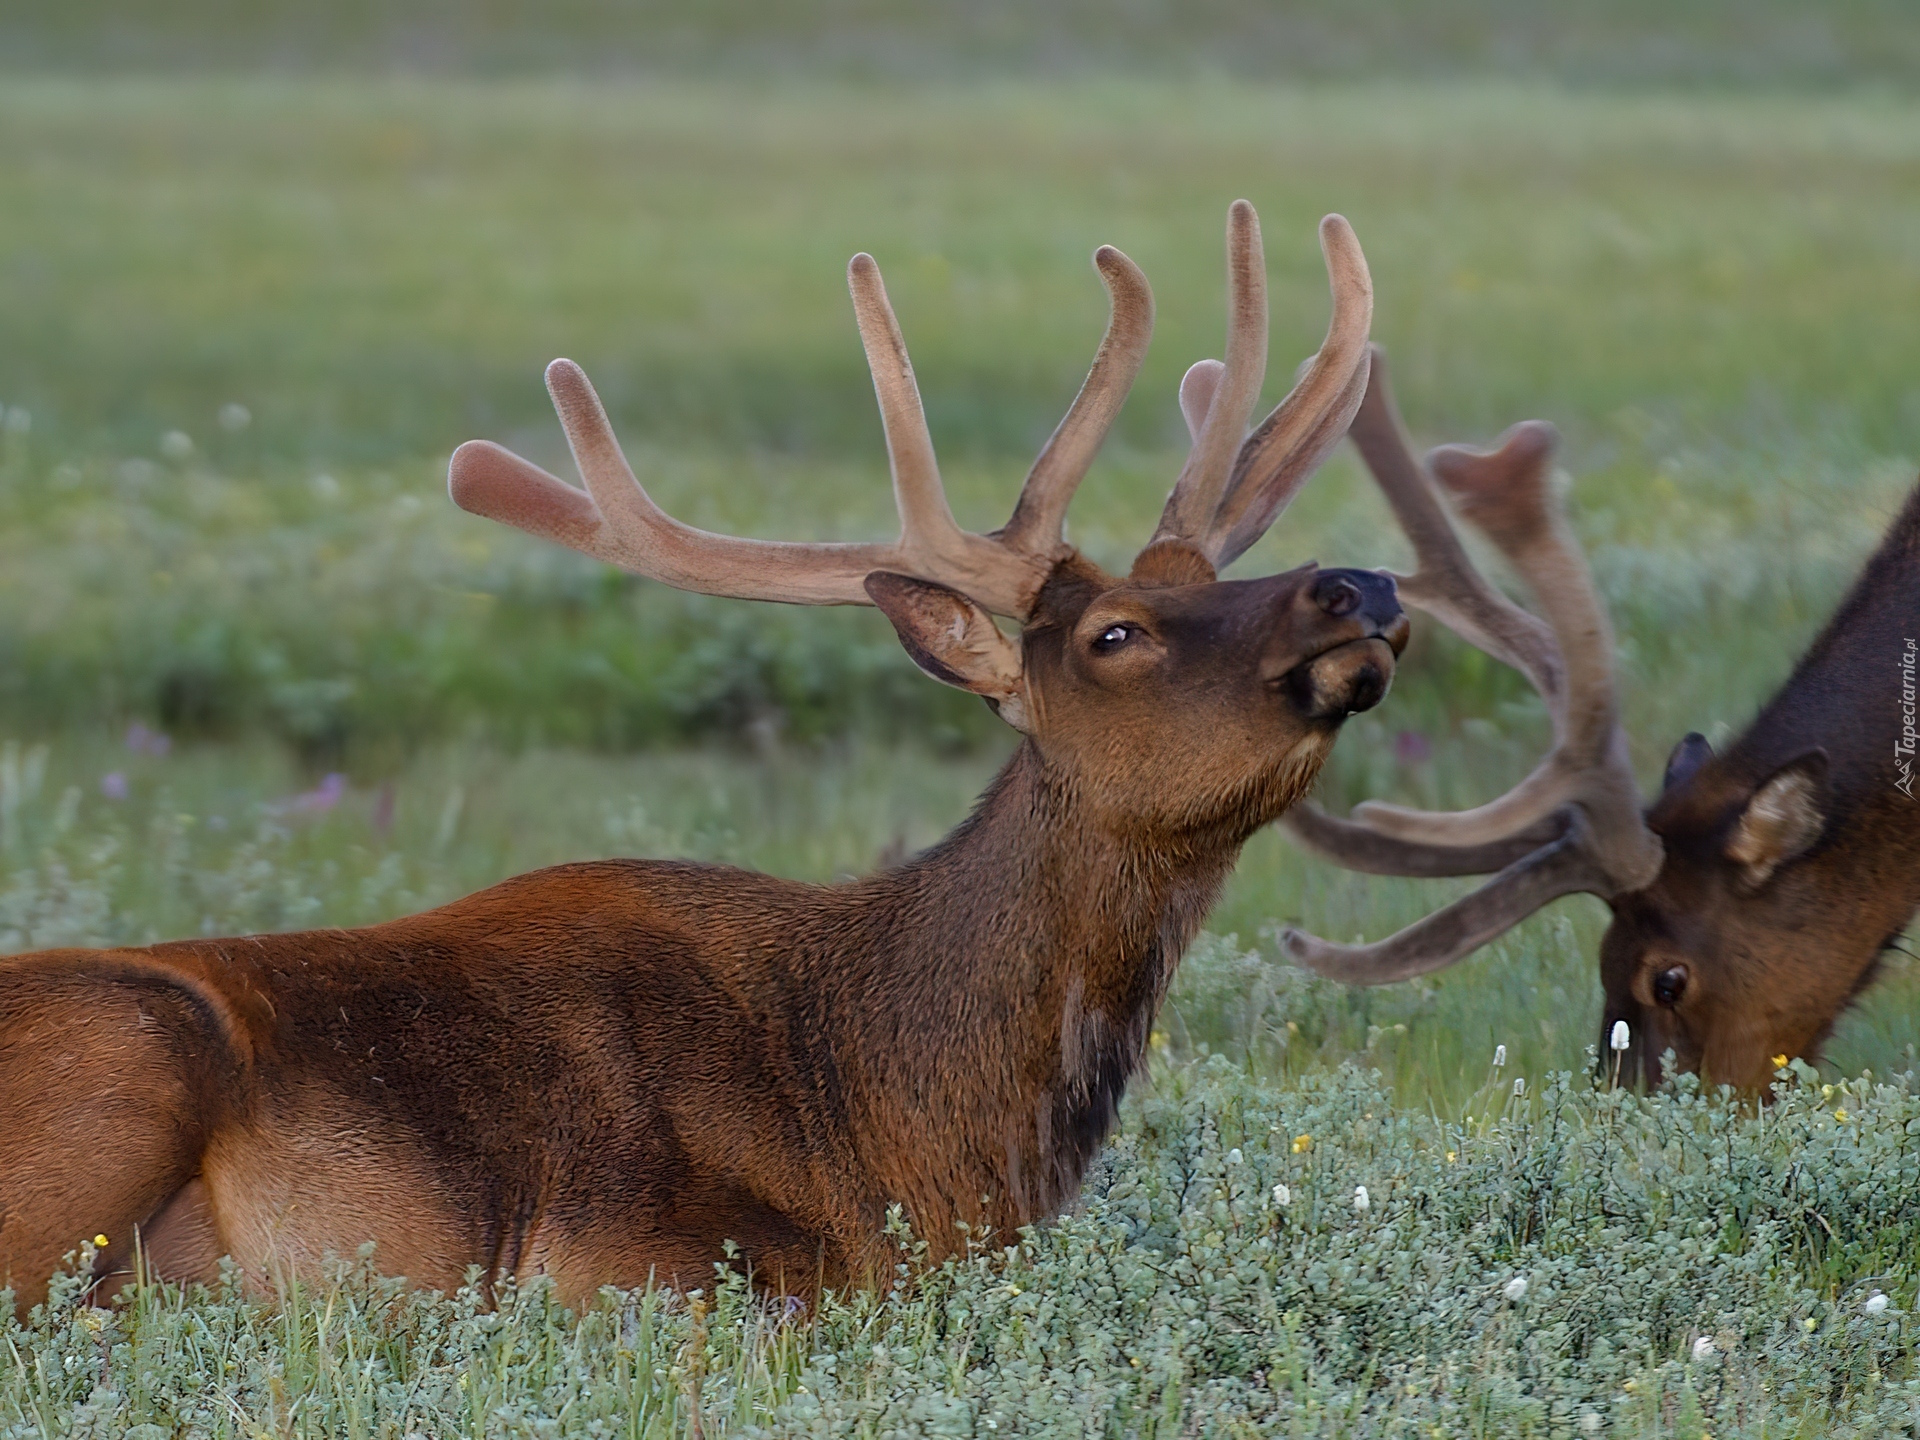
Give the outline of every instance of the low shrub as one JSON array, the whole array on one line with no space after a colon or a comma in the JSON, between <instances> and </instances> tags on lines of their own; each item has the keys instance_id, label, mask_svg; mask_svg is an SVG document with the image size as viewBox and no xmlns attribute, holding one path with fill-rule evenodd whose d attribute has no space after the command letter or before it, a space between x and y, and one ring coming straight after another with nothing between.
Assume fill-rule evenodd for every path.
<instances>
[{"instance_id":1,"label":"low shrub","mask_svg":"<svg viewBox=\"0 0 1920 1440\"><path fill-rule=\"evenodd\" d=\"M905 1253L890 1294L829 1297L812 1313L757 1299L737 1273L692 1297L607 1290L584 1315L564 1313L541 1282L499 1295L413 1293L377 1276L369 1253L271 1304L244 1299L233 1277L210 1294L144 1287L117 1311L85 1307L73 1279L0 1339L0 1431L8 1440L69 1435L762 1435L1886 1435L1920 1421L1913 1236L1920 1231L1920 1095L1907 1080L1830 1085L1796 1064L1764 1108L1686 1081L1644 1098L1559 1073L1528 1082L1497 1066L1460 1121L1397 1108L1375 1074L1347 1065L1275 1086L1217 1057L1152 1073L1072 1214L1015 1236L981 1235L971 1254L922 1275Z\"/></svg>"}]
</instances>

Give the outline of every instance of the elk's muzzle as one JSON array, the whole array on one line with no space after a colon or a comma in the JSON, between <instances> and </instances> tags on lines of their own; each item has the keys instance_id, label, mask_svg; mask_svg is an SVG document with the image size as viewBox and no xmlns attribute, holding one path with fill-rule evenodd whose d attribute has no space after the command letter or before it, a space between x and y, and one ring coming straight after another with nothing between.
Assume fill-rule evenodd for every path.
<instances>
[{"instance_id":1,"label":"elk's muzzle","mask_svg":"<svg viewBox=\"0 0 1920 1440\"><path fill-rule=\"evenodd\" d=\"M1355 569L1321 570L1308 587L1307 598L1329 625L1328 648L1280 676L1278 684L1307 719L1336 721L1376 706L1388 692L1396 660L1410 636L1410 623L1399 602L1393 579L1380 573Z\"/></svg>"}]
</instances>

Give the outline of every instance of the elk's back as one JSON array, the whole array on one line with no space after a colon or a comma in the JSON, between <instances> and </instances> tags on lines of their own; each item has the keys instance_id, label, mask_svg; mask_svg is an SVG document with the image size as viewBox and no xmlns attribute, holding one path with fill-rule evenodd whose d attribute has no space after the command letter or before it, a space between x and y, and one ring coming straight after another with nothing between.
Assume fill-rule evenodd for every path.
<instances>
[{"instance_id":1,"label":"elk's back","mask_svg":"<svg viewBox=\"0 0 1920 1440\"><path fill-rule=\"evenodd\" d=\"M785 960L822 892L744 872L681 864L619 861L557 867L517 878L435 911L367 929L182 942L129 951L47 952L0 961L0 1053L17 1075L41 1063L63 1026L101 1032L54 1093L28 1097L44 1128L95 1134L135 1074L172 1108L144 1127L175 1140L103 1158L93 1168L128 1173L118 1214L76 1222L73 1210L34 1222L82 1232L140 1224L189 1177L202 1178L222 1245L251 1269L302 1268L375 1239L382 1268L428 1284L457 1285L470 1265L501 1273L545 1270L588 1294L601 1282L702 1281L723 1240L735 1240L760 1270L803 1277L844 1267L844 1245L868 1227L820 997ZM0 1151L9 1193L25 1175L77 1174L79 1159L19 1150Z\"/></svg>"}]
</instances>

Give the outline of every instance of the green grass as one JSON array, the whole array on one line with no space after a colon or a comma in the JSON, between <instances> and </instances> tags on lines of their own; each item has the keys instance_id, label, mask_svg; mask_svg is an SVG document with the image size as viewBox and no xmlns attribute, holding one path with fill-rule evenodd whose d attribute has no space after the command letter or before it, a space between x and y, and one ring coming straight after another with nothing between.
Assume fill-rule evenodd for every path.
<instances>
[{"instance_id":1,"label":"green grass","mask_svg":"<svg viewBox=\"0 0 1920 1440\"><path fill-rule=\"evenodd\" d=\"M1912 304L1920 105L1894 96L1626 97L1496 85L1292 87L1094 80L900 89L800 84L231 80L114 83L12 80L0 100L0 251L6 262L0 397L33 410L39 442L66 451L145 453L172 428L213 443L216 407L235 399L253 407L256 428L213 453L249 466L424 459L478 430L532 439L549 431L538 368L561 351L589 366L634 442L837 457L874 467L877 426L843 284L846 257L867 248L886 268L945 452L1007 460L1029 457L1069 400L1096 339L1104 302L1087 257L1110 240L1144 264L1160 298L1158 339L1122 433L1134 449L1165 450L1178 433L1173 386L1186 364L1219 346L1221 216L1235 194L1261 205L1274 284L1275 388L1324 325L1325 294L1311 225L1327 209L1347 213L1369 251L1379 294L1377 332L1399 358L1409 412L1438 432L1498 428L1520 412L1549 412L1592 443L1663 421L1771 442L1829 420L1858 445L1910 445L1916 424L1906 383L1920 343L1889 318ZM731 514L760 517L763 501L744 496ZM815 526L840 517L799 506Z\"/></svg>"},{"instance_id":2,"label":"green grass","mask_svg":"<svg viewBox=\"0 0 1920 1440\"><path fill-rule=\"evenodd\" d=\"M607 1290L579 1317L559 1310L543 1284L500 1297L417 1295L375 1278L370 1252L262 1306L226 1285L191 1298L144 1286L115 1312L87 1308L69 1280L22 1326L0 1317L0 1425L10 1440L75 1435L254 1437L771 1435L1426 1436L1862 1437L1910 1433L1920 1392L1914 1364L1915 1094L1903 1083L1824 1086L1802 1066L1764 1117L1686 1085L1653 1100L1537 1074L1517 1097L1511 1068L1484 1067L1474 1112L1456 1123L1397 1109L1376 1081L1351 1068L1266 1087L1220 1061L1178 1070L1157 1066L1073 1215L1021 1235L985 1235L966 1258L917 1274L904 1226L899 1277L887 1294L830 1297L809 1313L755 1301L738 1275L690 1298Z\"/></svg>"},{"instance_id":3,"label":"green grass","mask_svg":"<svg viewBox=\"0 0 1920 1440\"><path fill-rule=\"evenodd\" d=\"M1920 71L1920 41L1903 0L1689 0L1682 5L1633 0L1187 0L1179 4L1103 4L1096 0L935 0L910 6L870 0L347 0L319 7L292 0L177 0L161 8L118 0L14 0L0 15L0 67L15 70L390 70L497 75L560 70L594 73L952 77L988 74L1223 73L1266 79L1523 75L1586 84L1827 87L1865 82L1911 87Z\"/></svg>"},{"instance_id":4,"label":"green grass","mask_svg":"<svg viewBox=\"0 0 1920 1440\"><path fill-rule=\"evenodd\" d=\"M1920 105L1885 97L1627 98L1496 87L1263 89L1219 83L936 86L912 94L861 87L228 80L10 83L0 95L0 397L31 429L7 433L0 479L0 723L38 734L136 717L217 737L273 731L321 763L390 768L415 743L461 735L619 746L767 729L979 741L981 712L911 676L873 615L749 611L633 585L450 510L440 493L441 460L459 440L485 433L563 465L538 371L557 352L586 363L656 493L692 521L766 535L870 537L891 528L878 427L843 288L844 259L864 246L887 266L962 521L985 529L1003 519L1023 468L1071 397L1103 319L1087 256L1099 241L1121 242L1154 277L1162 322L1137 395L1074 512L1074 534L1097 557L1120 564L1146 534L1179 458L1176 377L1221 337L1220 229L1226 200L1244 191L1263 207L1273 285L1275 390L1324 325L1325 297L1311 226L1325 209L1348 212L1368 248L1404 407L1425 439L1482 439L1531 414L1566 428L1579 518L1620 616L1647 770L1683 729L1738 723L1815 624L1902 490L1920 439L1920 338L1898 318L1920 302ZM1377 501L1343 459L1242 565L1398 559ZM1507 681L1440 658L1410 670L1396 714L1435 728L1516 697ZM237 435L215 419L232 402L254 417ZM193 444L184 459L159 454L171 431Z\"/></svg>"},{"instance_id":5,"label":"green grass","mask_svg":"<svg viewBox=\"0 0 1920 1440\"><path fill-rule=\"evenodd\" d=\"M1626 712L1644 778L1687 728L1725 736L1780 679L1907 490L1920 449L1920 106L1894 92L1681 95L1462 84L1295 84L1080 78L974 84L282 78L8 80L0 107L0 737L0 950L372 920L433 904L534 865L607 854L691 855L825 881L930 841L958 820L1008 745L980 706L917 676L878 617L683 598L454 512L442 495L445 453L480 433L562 466L538 371L557 352L587 364L655 493L694 522L772 536L875 536L891 525L879 433L841 279L848 254L870 248L888 272L962 522L991 527L1080 379L1103 318L1090 250L1118 242L1154 279L1161 324L1143 383L1073 512L1079 543L1116 565L1146 536L1180 456L1177 376L1220 342L1220 223L1236 193L1261 206L1273 286L1275 393L1325 322L1312 222L1340 208L1367 246L1402 403L1422 440L1483 440L1528 415L1564 428L1575 516L1619 625ZM1380 936L1450 892L1338 873L1257 836L1160 1023L1153 1068L1078 1218L907 1294L783 1326L729 1294L702 1348L682 1307L626 1299L576 1324L527 1297L502 1320L344 1280L279 1310L149 1295L121 1321L51 1311L0 1354L0 1432L114 1434L661 1433L687 1423L688 1365L708 1365L707 1427L881 1431L995 1418L1068 1432L1577 1433L1583 1405L1632 1434L1789 1434L1885 1428L1911 1377L1910 1097L1801 1095L1767 1115L1569 1095L1563 1132L1504 1090L1512 1074L1588 1073L1603 906L1570 899L1458 968L1410 985L1349 993L1276 963L1274 926ZM1421 633L1385 706L1349 726L1321 788L1336 808L1370 794L1439 806L1478 802L1525 773L1546 735L1539 703L1474 651ZM1403 552L1357 465L1339 457L1243 566L1399 562ZM1841 1026L1826 1078L1910 1071L1920 1039L1920 984L1898 965ZM1256 1251L1248 1208L1291 1166L1294 1126L1321 1133L1298 1248ZM1359 1261L1340 1203L1361 1182L1389 1197ZM1520 1233L1502 1196L1559 1196L1558 1230ZM1420 1329L1394 1318L1409 1256L1430 1256ZM1517 1268L1546 1277L1526 1319L1489 1298ZM174 737L164 757L127 748L131 722ZM1869 1326L1857 1303L1872 1285L1900 1307ZM1722 1360L1691 1360L1697 1333L1731 1336ZM299 801L334 771L347 778L335 804ZM1400 731L1430 740L1431 760L1395 759Z\"/></svg>"}]
</instances>

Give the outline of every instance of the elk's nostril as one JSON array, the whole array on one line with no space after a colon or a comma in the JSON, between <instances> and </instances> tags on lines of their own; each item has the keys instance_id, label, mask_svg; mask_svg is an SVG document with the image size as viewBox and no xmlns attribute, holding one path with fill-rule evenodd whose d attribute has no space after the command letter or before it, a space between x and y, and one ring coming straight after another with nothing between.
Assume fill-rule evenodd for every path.
<instances>
[{"instance_id":1,"label":"elk's nostril","mask_svg":"<svg viewBox=\"0 0 1920 1440\"><path fill-rule=\"evenodd\" d=\"M1319 607L1328 615L1338 618L1351 614L1361 606L1363 597L1358 587L1347 579L1335 575L1324 578L1316 587L1314 598Z\"/></svg>"}]
</instances>

